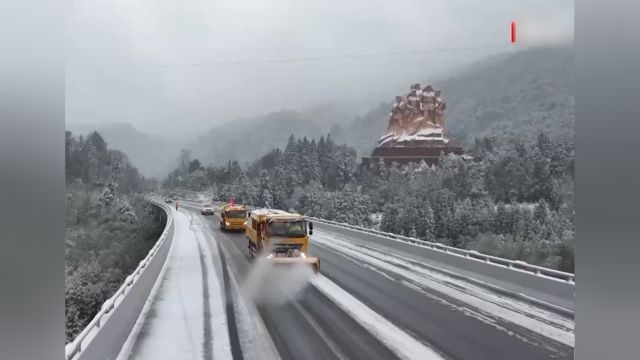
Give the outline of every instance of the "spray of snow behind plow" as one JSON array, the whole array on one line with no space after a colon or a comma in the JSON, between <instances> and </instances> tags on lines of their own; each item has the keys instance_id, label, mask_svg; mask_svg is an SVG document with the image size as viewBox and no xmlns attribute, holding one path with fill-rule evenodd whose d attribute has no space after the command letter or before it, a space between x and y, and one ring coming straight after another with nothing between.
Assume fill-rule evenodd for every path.
<instances>
[{"instance_id":1,"label":"spray of snow behind plow","mask_svg":"<svg viewBox=\"0 0 640 360\"><path fill-rule=\"evenodd\" d=\"M297 264L274 264L268 259L264 257L260 257L255 259L250 271L241 287L241 291L244 297L252 300L257 304L263 304L277 306L298 299L314 275L312 268L307 264L303 263Z\"/></svg>"}]
</instances>

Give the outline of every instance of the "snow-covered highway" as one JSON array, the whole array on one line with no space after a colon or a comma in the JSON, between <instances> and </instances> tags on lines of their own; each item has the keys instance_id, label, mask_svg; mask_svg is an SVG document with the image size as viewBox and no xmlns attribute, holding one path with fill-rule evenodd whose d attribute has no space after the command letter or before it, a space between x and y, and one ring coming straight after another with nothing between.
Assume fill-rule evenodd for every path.
<instances>
[{"instance_id":1,"label":"snow-covered highway","mask_svg":"<svg viewBox=\"0 0 640 360\"><path fill-rule=\"evenodd\" d=\"M457 359L573 359L574 323L573 318L464 280L464 276L452 276L434 269L435 265L421 262L418 255L394 250L367 240L356 233L317 225L310 252L322 260L320 275L314 275L301 269L300 274L272 273L260 263L250 263L245 234L220 232L216 216L200 216L198 203L182 203L175 216L174 240L160 281L120 355L120 359Z\"/></svg>"}]
</instances>

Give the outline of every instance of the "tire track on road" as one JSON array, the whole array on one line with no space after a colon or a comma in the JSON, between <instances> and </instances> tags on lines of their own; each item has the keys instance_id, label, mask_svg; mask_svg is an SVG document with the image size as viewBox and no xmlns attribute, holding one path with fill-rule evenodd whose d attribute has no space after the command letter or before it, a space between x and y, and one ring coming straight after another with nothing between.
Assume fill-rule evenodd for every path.
<instances>
[{"instance_id":1,"label":"tire track on road","mask_svg":"<svg viewBox=\"0 0 640 360\"><path fill-rule=\"evenodd\" d=\"M236 320L235 313L233 295L231 287L227 265L225 257L219 241L216 241L216 245L218 249L218 253L221 263L224 286L224 295L226 308L228 332L229 332L230 342L232 355L234 360L242 360L244 359L240 342Z\"/></svg>"},{"instance_id":2,"label":"tire track on road","mask_svg":"<svg viewBox=\"0 0 640 360\"><path fill-rule=\"evenodd\" d=\"M256 307L257 313L279 358L286 359L333 359L337 360L352 359L395 359L394 353L363 328L320 292L309 286L300 299L281 305L260 304ZM224 232L218 229L216 220L206 216L201 219L209 224L209 235L215 237L215 241L225 256L230 274L230 279L234 277L244 279L252 265L246 250L246 240L240 233ZM207 245L213 245L210 240ZM333 311L330 315L326 311Z\"/></svg>"},{"instance_id":3,"label":"tire track on road","mask_svg":"<svg viewBox=\"0 0 640 360\"><path fill-rule=\"evenodd\" d=\"M213 271L218 273L218 279L222 278L222 283L220 289L221 293L220 295L224 305L224 312L226 316L226 325L229 341L230 351L231 355L234 360L244 360L244 356L240 340L234 303L232 286L228 270L227 262L219 242L215 237L211 239L216 247L217 251L213 248L211 241L207 241L208 237L203 227L207 226L208 222L198 217L197 213L189 212L193 223L201 227L197 235L199 240L203 241L209 253L212 264L216 269L219 263L220 268ZM197 242L200 248L200 241Z\"/></svg>"},{"instance_id":4,"label":"tire track on road","mask_svg":"<svg viewBox=\"0 0 640 360\"><path fill-rule=\"evenodd\" d=\"M213 360L213 348L212 343L215 339L212 338L211 323L210 300L208 281L208 271L206 266L204 254L201 246L198 241L197 244L202 274L203 311L203 360Z\"/></svg>"}]
</instances>

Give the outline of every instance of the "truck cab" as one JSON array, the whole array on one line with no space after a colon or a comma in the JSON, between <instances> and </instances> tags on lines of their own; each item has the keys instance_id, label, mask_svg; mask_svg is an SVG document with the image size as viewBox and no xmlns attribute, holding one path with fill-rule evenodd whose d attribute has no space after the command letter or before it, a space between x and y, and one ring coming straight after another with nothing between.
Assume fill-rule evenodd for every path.
<instances>
[{"instance_id":1,"label":"truck cab","mask_svg":"<svg viewBox=\"0 0 640 360\"><path fill-rule=\"evenodd\" d=\"M231 230L245 230L245 223L247 215L247 211L244 206L233 204L225 204L220 211L220 229L224 231Z\"/></svg>"},{"instance_id":2,"label":"truck cab","mask_svg":"<svg viewBox=\"0 0 640 360\"><path fill-rule=\"evenodd\" d=\"M313 224L300 215L273 209L259 209L251 211L248 216L245 228L245 233L249 241L249 254L251 258L263 255L275 263L307 263L312 265L314 272L319 270L319 258L308 256L309 237L313 232Z\"/></svg>"}]
</instances>

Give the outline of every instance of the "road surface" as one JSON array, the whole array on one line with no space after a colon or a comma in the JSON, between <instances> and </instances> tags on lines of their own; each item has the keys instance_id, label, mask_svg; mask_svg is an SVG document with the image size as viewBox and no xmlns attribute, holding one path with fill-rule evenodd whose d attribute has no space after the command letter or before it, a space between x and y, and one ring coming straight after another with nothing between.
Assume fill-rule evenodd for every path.
<instances>
[{"instance_id":1,"label":"road surface","mask_svg":"<svg viewBox=\"0 0 640 360\"><path fill-rule=\"evenodd\" d=\"M435 271L413 257L407 257L358 238L357 234L333 231L328 227L316 227L309 254L321 258L321 275L298 278L287 273L274 280L261 277L262 265L249 262L245 233L222 232L218 227L217 216L201 216L196 203L183 203L176 217L176 234L163 279L156 296L122 354L121 359L222 359L257 359L269 357L287 359L385 359L409 358L430 359L573 359L573 320ZM266 289L274 292L265 298L261 295ZM261 286L262 292L255 292L255 286Z\"/></svg>"}]
</instances>

